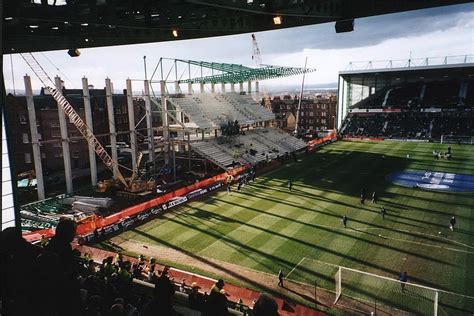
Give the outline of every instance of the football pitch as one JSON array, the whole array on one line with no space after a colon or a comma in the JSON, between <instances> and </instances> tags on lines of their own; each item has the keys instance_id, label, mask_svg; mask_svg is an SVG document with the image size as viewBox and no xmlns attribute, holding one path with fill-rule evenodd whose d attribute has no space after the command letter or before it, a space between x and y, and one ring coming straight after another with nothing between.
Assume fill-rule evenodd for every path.
<instances>
[{"instance_id":1,"label":"football pitch","mask_svg":"<svg viewBox=\"0 0 474 316\"><path fill-rule=\"evenodd\" d=\"M291 162L272 172L257 176L256 181L245 186L237 193L235 185L230 195L223 191L189 203L161 217L122 234L119 238L140 244L155 244L185 251L200 257L218 260L275 275L282 268L288 280L312 284L335 291L334 275L338 265L396 279L403 270L408 273L408 282L474 297L474 192L451 192L427 190L416 187L394 185L386 178L389 173L404 171L474 175L474 145L446 145L437 143L339 141L310 154L301 155L298 162ZM442 315L474 313L473 299L446 299L445 303L440 295ZM365 287L368 292L370 288L363 284L363 277L343 281L343 288ZM448 146L452 148L452 160L434 159L433 150L447 151ZM457 223L453 233L449 228L450 216L456 216ZM366 199L364 204L359 203L361 188L365 189ZM379 201L374 205L371 200L373 190L377 192ZM347 215L347 229L342 224L341 217ZM383 205L387 211L383 220L380 211ZM288 179L293 182L292 192L287 187Z\"/></svg>"}]
</instances>

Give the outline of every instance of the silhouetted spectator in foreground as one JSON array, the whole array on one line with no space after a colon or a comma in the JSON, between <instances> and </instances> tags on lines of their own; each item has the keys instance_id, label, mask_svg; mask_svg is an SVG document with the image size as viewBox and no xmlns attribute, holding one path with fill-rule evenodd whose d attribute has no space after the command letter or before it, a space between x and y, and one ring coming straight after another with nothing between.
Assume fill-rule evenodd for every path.
<instances>
[{"instance_id":1,"label":"silhouetted spectator in foreground","mask_svg":"<svg viewBox=\"0 0 474 316\"><path fill-rule=\"evenodd\" d=\"M227 299L226 294L223 288L224 286L224 280L220 279L212 286L211 291L207 299L207 313L204 315L213 316L217 316L228 315L227 304Z\"/></svg>"},{"instance_id":2,"label":"silhouetted spectator in foreground","mask_svg":"<svg viewBox=\"0 0 474 316\"><path fill-rule=\"evenodd\" d=\"M197 310L202 311L204 302L204 296L199 291L199 287L197 283L193 282L191 288L192 286L192 289L188 297L189 303L189 307L194 310Z\"/></svg>"},{"instance_id":3,"label":"silhouetted spectator in foreground","mask_svg":"<svg viewBox=\"0 0 474 316\"><path fill-rule=\"evenodd\" d=\"M168 276L168 267L165 267L162 272L160 276L155 280L154 298L148 305L145 309L145 315L175 315L175 312L172 307L175 290L172 282Z\"/></svg>"},{"instance_id":4,"label":"silhouetted spectator in foreground","mask_svg":"<svg viewBox=\"0 0 474 316\"><path fill-rule=\"evenodd\" d=\"M36 259L40 252L40 248L29 243L22 238L21 229L14 227L10 227L1 232L0 243L0 280L2 308L2 312L6 315L34 315L35 309L33 305L33 298L35 294L36 288L32 282L33 276L32 270Z\"/></svg>"},{"instance_id":5,"label":"silhouetted spectator in foreground","mask_svg":"<svg viewBox=\"0 0 474 316\"><path fill-rule=\"evenodd\" d=\"M78 279L78 275L79 263L75 260L71 245L76 233L76 224L73 220L66 219L59 222L56 228L55 235L44 249L43 253L38 257L36 270L37 286L44 288L38 288L38 304L42 306L43 315L80 315L80 295ZM57 314L52 313L53 309L57 311Z\"/></svg>"},{"instance_id":6,"label":"silhouetted spectator in foreground","mask_svg":"<svg viewBox=\"0 0 474 316\"><path fill-rule=\"evenodd\" d=\"M61 220L58 224L55 231L55 235L44 248L46 251L54 253L58 256L64 269L69 273L77 273L76 263L74 259L71 243L75 237L77 224L74 221L68 219L64 220Z\"/></svg>"},{"instance_id":7,"label":"silhouetted spectator in foreground","mask_svg":"<svg viewBox=\"0 0 474 316\"><path fill-rule=\"evenodd\" d=\"M276 301L269 295L265 293L263 293L258 299L255 303L253 309L253 316L278 316L278 305Z\"/></svg>"}]
</instances>

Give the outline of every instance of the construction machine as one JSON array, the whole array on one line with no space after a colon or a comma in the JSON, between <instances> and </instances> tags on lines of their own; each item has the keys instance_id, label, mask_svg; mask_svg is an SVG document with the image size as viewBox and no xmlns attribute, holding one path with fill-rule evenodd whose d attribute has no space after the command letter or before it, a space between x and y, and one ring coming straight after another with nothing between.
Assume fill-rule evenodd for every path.
<instances>
[{"instance_id":1,"label":"construction machine","mask_svg":"<svg viewBox=\"0 0 474 316\"><path fill-rule=\"evenodd\" d=\"M117 179L111 179L102 181L97 184L97 191L104 192L112 188L116 188L133 194L156 189L156 185L154 180L143 181L137 178L136 170L132 170L132 176L127 178L120 172L119 167L131 170L121 165L111 157L103 146L95 136L92 131L82 119L73 107L55 86L53 81L35 58L32 53L20 53L21 56L32 70L41 82L46 90L48 90L57 103L75 126L92 147L97 155L112 173L116 169L116 175ZM143 153L139 153L139 162L142 159ZM140 165L138 161L137 166Z\"/></svg>"},{"instance_id":2,"label":"construction machine","mask_svg":"<svg viewBox=\"0 0 474 316\"><path fill-rule=\"evenodd\" d=\"M252 58L254 61L257 67L261 67L262 65L262 60L260 51L256 38L255 34L251 34L252 39L252 43L253 51ZM264 88L264 95L263 99L265 108L271 112L272 112L272 107L270 98L266 90Z\"/></svg>"}]
</instances>

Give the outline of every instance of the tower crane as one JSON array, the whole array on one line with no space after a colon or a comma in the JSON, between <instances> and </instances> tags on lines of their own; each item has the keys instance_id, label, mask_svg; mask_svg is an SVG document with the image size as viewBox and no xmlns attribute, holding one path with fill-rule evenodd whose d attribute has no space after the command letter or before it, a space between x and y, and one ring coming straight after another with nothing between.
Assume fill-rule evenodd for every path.
<instances>
[{"instance_id":1,"label":"tower crane","mask_svg":"<svg viewBox=\"0 0 474 316\"><path fill-rule=\"evenodd\" d=\"M262 65L262 60L260 50L258 46L258 45L255 34L251 34L252 39L252 43L253 51L252 58L254 61L257 67L261 67ZM272 108L270 98L264 88L264 105L267 110L272 111Z\"/></svg>"},{"instance_id":2,"label":"tower crane","mask_svg":"<svg viewBox=\"0 0 474 316\"><path fill-rule=\"evenodd\" d=\"M147 190L151 190L155 188L155 183L152 179L148 181L138 180L137 181L135 171L131 178L125 178L122 173L118 170L119 164L110 156L91 130L74 109L73 107L55 86L52 80L33 55L32 53L20 53L21 56L37 77L41 82L47 91L49 91L57 103L75 126L92 147L97 155L109 169L113 172L114 168L117 168L117 178L125 191L133 193L139 192ZM108 188L117 184L115 180L106 180L97 184L98 190L99 191L105 192ZM141 160L143 153L140 153L139 160Z\"/></svg>"}]
</instances>

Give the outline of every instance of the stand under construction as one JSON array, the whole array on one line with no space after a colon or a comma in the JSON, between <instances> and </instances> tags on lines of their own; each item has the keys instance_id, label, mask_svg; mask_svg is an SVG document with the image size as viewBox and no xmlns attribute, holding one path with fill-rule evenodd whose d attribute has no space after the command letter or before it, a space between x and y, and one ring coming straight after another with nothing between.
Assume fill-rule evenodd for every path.
<instances>
[{"instance_id":1,"label":"stand under construction","mask_svg":"<svg viewBox=\"0 0 474 316\"><path fill-rule=\"evenodd\" d=\"M138 179L140 157L145 156L156 174L167 169L176 181L176 159L187 159L190 171L192 159L211 162L224 169L271 160L306 147L305 143L275 128L265 128L271 126L275 116L252 97L252 82L256 83L254 90L258 93L260 80L303 74L316 70L291 67L263 66L256 69L240 65L209 62L161 58L155 68L151 77L145 80L137 80L127 79L126 84L126 93L129 130L117 131L114 119L115 106L111 79L105 79L105 89L109 128L109 133L99 136L107 138L107 146L103 146L94 135L88 81L86 77L82 79L84 107L84 118L79 115L62 95L61 79L57 76L53 83L32 55L24 59L41 80L58 104L59 122L61 129L61 136L67 193L73 193L73 178L71 170L71 159L68 147L70 140L66 115L89 143L90 176L92 186L98 186L96 156L100 157L113 174L113 178L119 180L125 188L131 188ZM38 199L42 201L45 197L41 157L41 141L36 127L34 123L30 127L37 187ZM129 150L131 157L131 166L125 166L118 163L118 153L117 134L129 134ZM35 109L30 77L24 76L28 106L29 122L36 122ZM144 101L144 115L136 121L134 105L138 97ZM232 133L222 132L231 124L239 127ZM133 84L137 90L138 82L143 95L133 95ZM199 92L195 94L194 85L199 85ZM141 123L146 122L146 128L138 128ZM187 91L183 94L182 85L187 85ZM236 93L235 84L239 84L239 91ZM248 90L243 90L246 81ZM230 84L230 92L225 91ZM173 73L175 79L169 79ZM210 87L210 93L205 92ZM159 80L153 79L160 76ZM216 90L216 84L220 85Z\"/></svg>"}]
</instances>

